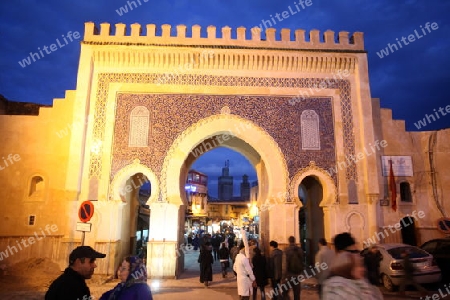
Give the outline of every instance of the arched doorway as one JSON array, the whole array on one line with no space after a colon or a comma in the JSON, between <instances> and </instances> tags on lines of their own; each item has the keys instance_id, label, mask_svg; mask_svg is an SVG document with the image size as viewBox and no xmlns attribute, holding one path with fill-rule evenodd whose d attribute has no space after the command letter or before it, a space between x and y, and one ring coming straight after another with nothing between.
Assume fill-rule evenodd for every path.
<instances>
[{"instance_id":1,"label":"arched doorway","mask_svg":"<svg viewBox=\"0 0 450 300\"><path fill-rule=\"evenodd\" d=\"M415 227L415 222L414 218L410 216L405 216L407 217L402 218L400 222L401 226L401 232L402 242L410 245L417 246L416 232Z\"/></svg>"},{"instance_id":2,"label":"arched doorway","mask_svg":"<svg viewBox=\"0 0 450 300\"><path fill-rule=\"evenodd\" d=\"M305 258L306 262L313 262L315 254L318 248L318 239L324 237L328 242L335 233L332 227L334 220L333 204L336 204L337 194L337 188L333 179L327 171L317 166L314 161L310 161L309 165L297 172L291 180L290 190L290 194L298 209L299 222L298 232L302 246L306 252ZM305 204L305 209L302 209Z\"/></svg>"},{"instance_id":3,"label":"arched doorway","mask_svg":"<svg viewBox=\"0 0 450 300\"><path fill-rule=\"evenodd\" d=\"M301 245L305 252L305 262L308 266L314 263L314 257L318 250L318 243L319 239L325 237L324 222L324 215L323 208L319 206L323 198L323 188L319 181L313 176L308 176L303 179L298 187L298 195L302 205L299 211L299 224L301 241Z\"/></svg>"},{"instance_id":4,"label":"arched doorway","mask_svg":"<svg viewBox=\"0 0 450 300\"><path fill-rule=\"evenodd\" d=\"M227 147L218 146L196 158L190 169L186 185L186 193L190 198L188 210L192 213L186 219L186 234L193 236L204 229L209 234L219 233L223 237L240 238L240 229L244 226L252 238L258 239L258 221L259 211L257 206L258 190L256 170L244 154L240 152ZM207 193L206 206L198 205L199 197ZM211 222L201 229L199 225L204 218L208 218ZM197 178L205 179L203 183L195 179ZM197 191L203 191L199 196Z\"/></svg>"},{"instance_id":5,"label":"arched doorway","mask_svg":"<svg viewBox=\"0 0 450 300\"><path fill-rule=\"evenodd\" d=\"M150 226L152 228L149 239L149 247L153 247L155 253L163 253L164 249L173 249L174 253L177 246L184 242L184 227L173 224L173 220L178 220L178 225L184 222L187 201L185 190L185 181L191 165L200 154L219 145L237 151L245 156L255 168L259 182L258 194L259 198L258 206L263 205L267 199L287 194L288 186L288 175L286 162L280 148L271 136L260 127L250 121L228 113L225 108L222 114L213 116L203 119L185 130L174 142L170 148L164 162L161 179L161 202L151 203L152 215ZM270 215L283 213L288 214L287 210L283 211L286 198L277 200L280 210L273 209L262 212L260 230L262 240L266 235L267 245L270 238L269 233L284 236L279 240L287 240L286 230L290 230L289 236L297 230L285 225L270 221ZM174 255L165 250L163 258L155 260L155 264L150 263L149 275L154 276L168 276L179 273L174 269L184 264L182 263L173 264ZM165 228L165 236L157 234ZM148 255L149 263L152 258L150 254ZM154 214L161 217L153 218ZM262 224L265 220L266 227ZM152 230L154 224L156 229Z\"/></svg>"},{"instance_id":6,"label":"arched doorway","mask_svg":"<svg viewBox=\"0 0 450 300\"><path fill-rule=\"evenodd\" d=\"M122 229L121 233L122 237L122 249L127 253L144 257L143 253L146 247L143 242L146 235L148 239L149 221L149 217L150 215L147 203L150 196L150 191L143 189L144 186L149 185L149 181L146 176L141 173L137 173L129 177L124 188L123 193L124 204L122 207Z\"/></svg>"},{"instance_id":7,"label":"arched doorway","mask_svg":"<svg viewBox=\"0 0 450 300\"><path fill-rule=\"evenodd\" d=\"M110 195L110 201L114 202L115 212L112 212L110 219L110 228L117 228L116 234L112 233L110 239L114 245L118 260L114 263L116 268L123 257L130 254L137 254L144 258L146 254L147 250L150 222L150 210L149 203L157 199L159 192L159 182L154 172L147 167L141 164L139 160L135 159L132 164L127 165L116 173L111 184Z\"/></svg>"}]
</instances>

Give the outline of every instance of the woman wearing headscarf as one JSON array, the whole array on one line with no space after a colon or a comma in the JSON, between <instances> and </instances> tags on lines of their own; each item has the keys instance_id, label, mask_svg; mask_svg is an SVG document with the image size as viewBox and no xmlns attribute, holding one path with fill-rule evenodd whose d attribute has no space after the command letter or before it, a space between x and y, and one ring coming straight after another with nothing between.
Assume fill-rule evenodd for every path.
<instances>
[{"instance_id":1,"label":"woman wearing headscarf","mask_svg":"<svg viewBox=\"0 0 450 300\"><path fill-rule=\"evenodd\" d=\"M99 300L141 300L139 299L153 300L151 291L147 283L147 274L146 267L143 262L142 259L137 256L129 256L125 257L119 269L119 278L121 281L115 288L103 294Z\"/></svg>"}]
</instances>

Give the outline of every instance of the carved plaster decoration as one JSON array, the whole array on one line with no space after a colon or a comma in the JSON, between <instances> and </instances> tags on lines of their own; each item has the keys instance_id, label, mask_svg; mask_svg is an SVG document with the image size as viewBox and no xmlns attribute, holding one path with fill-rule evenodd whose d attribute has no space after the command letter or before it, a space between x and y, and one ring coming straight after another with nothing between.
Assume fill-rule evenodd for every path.
<instances>
[{"instance_id":1,"label":"carved plaster decoration","mask_svg":"<svg viewBox=\"0 0 450 300\"><path fill-rule=\"evenodd\" d=\"M223 108L222 106L221 113L222 114L229 115L231 111L229 107L230 106L224 106Z\"/></svg>"},{"instance_id":2,"label":"carved plaster decoration","mask_svg":"<svg viewBox=\"0 0 450 300\"><path fill-rule=\"evenodd\" d=\"M146 107L142 106L136 106L131 112L130 117L129 115L130 121L129 140L128 147L149 147L148 142L150 122L150 115L149 111Z\"/></svg>"},{"instance_id":3,"label":"carved plaster decoration","mask_svg":"<svg viewBox=\"0 0 450 300\"><path fill-rule=\"evenodd\" d=\"M150 183L151 187L151 194L147 202L148 203L157 201L160 195L160 186L159 181L157 177L153 171L149 168L141 163L139 159L134 159L132 163L124 167L116 173L110 185L109 196L109 201L116 201L120 200L124 202L125 197L124 197L127 192L127 186L126 181L132 176L138 173L141 173L146 176ZM131 186L128 188L136 188Z\"/></svg>"},{"instance_id":4,"label":"carved plaster decoration","mask_svg":"<svg viewBox=\"0 0 450 300\"><path fill-rule=\"evenodd\" d=\"M291 200L292 198L299 208L303 206L298 196L298 187L306 176L313 176L319 181L322 186L323 190L323 198L319 205L320 207L329 206L337 202L337 197L338 195L336 186L333 179L327 171L317 166L314 161L310 161L309 166L306 167L298 171L294 176L291 181L289 189Z\"/></svg>"},{"instance_id":5,"label":"carved plaster decoration","mask_svg":"<svg viewBox=\"0 0 450 300\"><path fill-rule=\"evenodd\" d=\"M320 140L319 117L317 113L313 110L304 110L301 115L301 136L302 150L320 150Z\"/></svg>"},{"instance_id":6,"label":"carved plaster decoration","mask_svg":"<svg viewBox=\"0 0 450 300\"><path fill-rule=\"evenodd\" d=\"M378 203L377 202L379 198L379 194L377 193L375 194L367 194L367 203L371 205L374 203Z\"/></svg>"},{"instance_id":7,"label":"carved plaster decoration","mask_svg":"<svg viewBox=\"0 0 450 300\"><path fill-rule=\"evenodd\" d=\"M346 215L345 220L346 231L350 233L351 227L350 221L354 215L357 216L362 223L361 225L362 225L361 229L363 230L365 229L366 221L363 214L361 212L355 210L351 211Z\"/></svg>"}]
</instances>

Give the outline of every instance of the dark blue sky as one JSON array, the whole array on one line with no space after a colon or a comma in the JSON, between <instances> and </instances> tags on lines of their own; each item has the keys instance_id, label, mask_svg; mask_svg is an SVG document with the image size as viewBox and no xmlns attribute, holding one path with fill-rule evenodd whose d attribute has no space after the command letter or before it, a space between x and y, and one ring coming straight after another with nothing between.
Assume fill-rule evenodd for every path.
<instances>
[{"instance_id":1,"label":"dark blue sky","mask_svg":"<svg viewBox=\"0 0 450 300\"><path fill-rule=\"evenodd\" d=\"M244 0L134 0L137 7L127 13L117 12L132 0L84 0L72 1L50 0L1 0L0 5L0 93L10 100L51 104L54 98L63 98L66 90L75 89L80 47L79 43L84 33L84 22L92 21L98 24L102 22L133 24L170 24L174 27L179 24L191 25L201 24L204 35L207 25L214 25L218 28L229 26L234 29L240 26L251 28L274 16L298 5L299 0ZM424 1L409 0L405 1L379 0L375 1L357 0L311 0L312 4L294 15L277 22L273 27L277 29L285 28L306 30L317 29L323 32L329 29L335 31L364 32L365 47L368 52L370 84L372 97L381 98L381 107L392 108L394 119L405 119L407 130L417 130L415 123L450 103L446 90L450 82L450 29L449 25L450 0ZM19 63L33 52L55 43L57 39L64 46L23 68ZM415 33L415 29L422 37L383 58L379 56L381 50L401 39ZM421 129L432 130L450 127L450 113L436 121L429 123ZM436 23L438 28L424 36L421 30L427 22ZM69 31L80 33L81 38L72 42L63 42ZM222 166L226 157L217 156L217 166Z\"/></svg>"},{"instance_id":2,"label":"dark blue sky","mask_svg":"<svg viewBox=\"0 0 450 300\"><path fill-rule=\"evenodd\" d=\"M138 7L120 16L116 11L128 4L126 0L86 0L70 1L48 0L44 1L30 0L2 0L0 4L0 93L11 100L51 104L53 99L64 97L65 90L75 89L80 46L78 42L82 39L85 21L117 23L168 24L175 26L179 24L191 25L198 24L204 29L211 24L219 28L228 25L234 29L240 26L254 27L278 13L288 10L289 5L294 9L299 0L291 1L245 0L178 0L146 0L134 0ZM286 28L324 31L330 29L335 31L364 32L366 48L368 52L371 92L372 97L381 98L382 107L392 108L394 118L406 120L407 130L418 130L414 124L435 110L450 104L444 88L450 84L450 30L449 26L450 4L448 0L427 1L349 0L336 1L330 0L312 0L312 5L273 25L277 29ZM439 24L437 29L382 59L376 53L386 48L388 44L421 30L427 22ZM18 62L28 57L30 52L38 52L38 48L51 45L58 39L64 46L23 68ZM428 130L450 127L450 114L421 128ZM62 38L70 31L80 33L81 39L65 44Z\"/></svg>"},{"instance_id":3,"label":"dark blue sky","mask_svg":"<svg viewBox=\"0 0 450 300\"><path fill-rule=\"evenodd\" d=\"M208 193L214 197L218 197L218 177L222 175L222 168L225 167L225 161L229 159L229 175L233 177L233 196L240 196L240 185L242 181L242 177L245 173L249 178L249 182L253 183L257 178L255 169L245 157L236 151L223 147L219 147L204 154L197 159L192 166L192 168L208 175Z\"/></svg>"}]
</instances>

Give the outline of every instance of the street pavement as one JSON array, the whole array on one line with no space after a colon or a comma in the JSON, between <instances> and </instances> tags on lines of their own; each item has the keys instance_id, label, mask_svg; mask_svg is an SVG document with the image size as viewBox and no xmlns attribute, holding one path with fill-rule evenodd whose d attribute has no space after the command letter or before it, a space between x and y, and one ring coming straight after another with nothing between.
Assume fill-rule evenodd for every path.
<instances>
[{"instance_id":1,"label":"street pavement","mask_svg":"<svg viewBox=\"0 0 450 300\"><path fill-rule=\"evenodd\" d=\"M220 262L216 261L213 265L213 280L207 289L199 280L199 263L197 262L199 251L185 251L185 270L178 280L173 279L165 280L150 280L151 289L155 300L178 299L188 300L193 299L197 300L205 297L218 300L239 299L237 291L237 283L231 268L228 268L227 278L222 278ZM315 279L311 278L304 281L302 285L302 299L309 299L314 300L319 299L318 296ZM269 286L267 286L265 291L269 291ZM258 293L258 299L260 299L259 291Z\"/></svg>"},{"instance_id":2,"label":"street pavement","mask_svg":"<svg viewBox=\"0 0 450 300\"><path fill-rule=\"evenodd\" d=\"M213 280L208 288L205 288L203 284L199 282L199 265L197 261L199 252L190 250L185 252L185 269L178 279L149 279L148 283L151 288L154 300L198 300L203 298L221 300L238 300L236 279L229 267L227 278L222 278L220 262L216 261L213 265ZM0 290L0 300L34 300L43 299L48 286L44 286L32 289L26 288L14 289L12 284L9 289L4 288ZM113 288L118 283L118 279L105 281L106 277L99 275L93 279L87 281L94 299L99 299L103 293ZM302 286L301 299L315 300L319 299L317 289L315 278L309 278L302 282ZM422 299L417 291L413 290L408 290L405 297L401 297L395 292L389 293L384 288L380 288L383 293L385 299ZM270 292L270 287L266 286L266 292ZM259 291L256 299L260 299ZM265 299L270 300L270 296ZM434 294L431 291L429 295ZM436 289L434 289L436 296Z\"/></svg>"}]
</instances>

